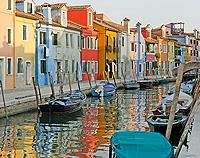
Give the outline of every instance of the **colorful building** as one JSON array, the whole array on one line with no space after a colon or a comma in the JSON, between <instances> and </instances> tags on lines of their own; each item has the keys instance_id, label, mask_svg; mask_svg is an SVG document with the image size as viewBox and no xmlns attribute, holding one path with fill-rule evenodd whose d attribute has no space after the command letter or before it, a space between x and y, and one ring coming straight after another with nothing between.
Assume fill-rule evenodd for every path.
<instances>
[{"instance_id":1,"label":"colorful building","mask_svg":"<svg viewBox=\"0 0 200 158\"><path fill-rule=\"evenodd\" d=\"M40 17L40 21L37 25L36 46L36 81L42 85L46 85L50 83L49 82L48 72L50 72L56 84L66 80L65 78L68 71L70 73L71 81L74 82L77 80L76 73L80 68L80 38L81 26L73 22L67 21L67 11L68 9L65 3L51 4L45 3L41 6L37 6L37 9L36 9L38 17Z\"/></svg>"},{"instance_id":2,"label":"colorful building","mask_svg":"<svg viewBox=\"0 0 200 158\"><path fill-rule=\"evenodd\" d=\"M16 87L19 88L25 88L23 87L28 86L32 85L32 76L35 76L35 40L36 42L35 36L36 22L38 19L34 14L34 4L33 0L32 2L25 0L25 1L16 3L17 9L15 13L16 17L15 18L15 31L16 29L15 36L15 50L16 76ZM29 4L27 9L25 10L19 11L23 8L24 9L27 7L20 7L25 5L23 4L26 4L24 3Z\"/></svg>"},{"instance_id":3,"label":"colorful building","mask_svg":"<svg viewBox=\"0 0 200 158\"><path fill-rule=\"evenodd\" d=\"M135 35L134 38L134 67L136 74L137 77L144 77L146 73L144 72L146 71L145 68L146 67L145 60L146 60L145 53L145 40L142 34L141 22L140 24L139 21L136 25L136 27L134 35Z\"/></svg>"},{"instance_id":4,"label":"colorful building","mask_svg":"<svg viewBox=\"0 0 200 158\"><path fill-rule=\"evenodd\" d=\"M110 19L103 14L97 14L94 21L94 26L97 31L99 31L99 38L98 42L99 50L99 79L113 78L113 75L114 73L116 77L117 67L117 34L118 30L112 26L106 23L106 21L110 21Z\"/></svg>"},{"instance_id":5,"label":"colorful building","mask_svg":"<svg viewBox=\"0 0 200 158\"><path fill-rule=\"evenodd\" d=\"M3 87L7 89L11 89L15 87L15 62L14 60L15 56L14 52L15 44L15 40L14 35L15 29L14 25L15 21L15 16L14 12L15 8L14 9L15 3L15 1L13 0L3 0L2 2L1 0L0 11L0 22L1 20L0 32L1 36L0 37L0 80L2 81Z\"/></svg>"},{"instance_id":6,"label":"colorful building","mask_svg":"<svg viewBox=\"0 0 200 158\"><path fill-rule=\"evenodd\" d=\"M83 81L88 80L88 76L87 73L88 73L90 78L94 77L96 80L98 77L98 62L99 58L98 49L98 33L94 28L93 24L94 16L94 9L90 6L92 5L86 5L82 6L70 6L68 11L67 14L68 20L76 23L82 25L81 40L81 48L82 48L81 52L82 72L82 79Z\"/></svg>"},{"instance_id":7,"label":"colorful building","mask_svg":"<svg viewBox=\"0 0 200 158\"><path fill-rule=\"evenodd\" d=\"M142 28L142 34L145 39L145 44L146 52L145 57L146 55L146 74L147 76L152 75L154 75L158 73L157 60L157 55L156 57L157 52L158 42L157 40L152 38L152 32L151 34L152 28L149 23L146 27Z\"/></svg>"}]
</instances>

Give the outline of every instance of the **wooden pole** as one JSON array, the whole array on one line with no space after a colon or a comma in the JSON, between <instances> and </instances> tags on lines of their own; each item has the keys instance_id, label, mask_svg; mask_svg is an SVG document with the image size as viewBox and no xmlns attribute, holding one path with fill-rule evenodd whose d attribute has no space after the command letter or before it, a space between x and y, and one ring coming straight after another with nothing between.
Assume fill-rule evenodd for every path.
<instances>
[{"instance_id":1,"label":"wooden pole","mask_svg":"<svg viewBox=\"0 0 200 158\"><path fill-rule=\"evenodd\" d=\"M39 101L37 89L35 81L35 79L36 78L32 77L32 80L34 88L36 99L37 107L39 105Z\"/></svg>"},{"instance_id":2,"label":"wooden pole","mask_svg":"<svg viewBox=\"0 0 200 158\"><path fill-rule=\"evenodd\" d=\"M87 71L86 71L88 78L90 89L92 89L91 81L89 75Z\"/></svg>"},{"instance_id":3,"label":"wooden pole","mask_svg":"<svg viewBox=\"0 0 200 158\"><path fill-rule=\"evenodd\" d=\"M40 87L38 82L37 87L38 85L38 90L40 99L40 103L42 103L42 99Z\"/></svg>"},{"instance_id":4,"label":"wooden pole","mask_svg":"<svg viewBox=\"0 0 200 158\"><path fill-rule=\"evenodd\" d=\"M59 79L59 92L60 96L63 96L63 87L62 80L61 69L58 70L59 75L58 73Z\"/></svg>"},{"instance_id":5,"label":"wooden pole","mask_svg":"<svg viewBox=\"0 0 200 158\"><path fill-rule=\"evenodd\" d=\"M114 83L117 88L117 82L116 84L115 76L114 72L112 72Z\"/></svg>"},{"instance_id":6,"label":"wooden pole","mask_svg":"<svg viewBox=\"0 0 200 158\"><path fill-rule=\"evenodd\" d=\"M7 107L5 103L5 100L3 86L2 81L0 79L0 84L1 88L2 96L4 107L6 118L8 119Z\"/></svg>"},{"instance_id":7,"label":"wooden pole","mask_svg":"<svg viewBox=\"0 0 200 158\"><path fill-rule=\"evenodd\" d=\"M72 91L71 82L69 70L68 72L68 81L70 90L70 94Z\"/></svg>"},{"instance_id":8,"label":"wooden pole","mask_svg":"<svg viewBox=\"0 0 200 158\"><path fill-rule=\"evenodd\" d=\"M76 78L78 86L78 90L81 91L79 80L78 75L78 70L76 70Z\"/></svg>"},{"instance_id":9,"label":"wooden pole","mask_svg":"<svg viewBox=\"0 0 200 158\"><path fill-rule=\"evenodd\" d=\"M48 72L50 84L52 95L51 97L55 98L54 84L53 83L52 77L50 73L51 72Z\"/></svg>"},{"instance_id":10,"label":"wooden pole","mask_svg":"<svg viewBox=\"0 0 200 158\"><path fill-rule=\"evenodd\" d=\"M168 122L166 133L166 137L169 141L171 133L174 120L175 112L176 112L176 108L178 101L180 90L182 80L184 71L184 66L185 66L184 64L180 64L177 78L176 83L176 89L174 95L173 101L173 105L171 106L169 119Z\"/></svg>"},{"instance_id":11,"label":"wooden pole","mask_svg":"<svg viewBox=\"0 0 200 158\"><path fill-rule=\"evenodd\" d=\"M96 88L97 86L97 84L94 73L93 75Z\"/></svg>"},{"instance_id":12,"label":"wooden pole","mask_svg":"<svg viewBox=\"0 0 200 158\"><path fill-rule=\"evenodd\" d=\"M105 76L107 81L109 81L106 71L104 71Z\"/></svg>"}]
</instances>

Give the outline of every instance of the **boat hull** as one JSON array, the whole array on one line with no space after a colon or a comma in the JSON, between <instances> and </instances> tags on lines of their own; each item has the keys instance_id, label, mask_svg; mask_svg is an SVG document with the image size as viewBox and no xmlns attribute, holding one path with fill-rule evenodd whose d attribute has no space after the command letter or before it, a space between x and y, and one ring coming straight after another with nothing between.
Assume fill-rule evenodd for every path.
<instances>
[{"instance_id":1,"label":"boat hull","mask_svg":"<svg viewBox=\"0 0 200 158\"><path fill-rule=\"evenodd\" d=\"M119 131L114 134L111 138L111 144L109 154L109 158L114 158L112 157L119 158L145 158L149 157L164 158L162 157L168 158L172 158L174 152L173 148L170 144L165 137L158 133L154 132L143 132L123 131Z\"/></svg>"},{"instance_id":2,"label":"boat hull","mask_svg":"<svg viewBox=\"0 0 200 158\"><path fill-rule=\"evenodd\" d=\"M123 83L125 89L128 90L132 90L140 88L140 84L139 84L136 82L131 82L129 83L128 81L127 83Z\"/></svg>"}]
</instances>

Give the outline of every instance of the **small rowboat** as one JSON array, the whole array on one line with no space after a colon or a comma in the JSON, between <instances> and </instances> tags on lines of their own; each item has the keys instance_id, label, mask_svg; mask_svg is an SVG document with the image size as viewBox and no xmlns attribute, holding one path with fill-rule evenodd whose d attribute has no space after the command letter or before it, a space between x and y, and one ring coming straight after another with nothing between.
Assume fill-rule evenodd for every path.
<instances>
[{"instance_id":1,"label":"small rowboat","mask_svg":"<svg viewBox=\"0 0 200 158\"><path fill-rule=\"evenodd\" d=\"M111 143L109 153L109 158L172 158L174 153L174 152L173 148L165 137L158 133L154 132L143 132L123 131L119 131L114 134L111 138Z\"/></svg>"}]
</instances>

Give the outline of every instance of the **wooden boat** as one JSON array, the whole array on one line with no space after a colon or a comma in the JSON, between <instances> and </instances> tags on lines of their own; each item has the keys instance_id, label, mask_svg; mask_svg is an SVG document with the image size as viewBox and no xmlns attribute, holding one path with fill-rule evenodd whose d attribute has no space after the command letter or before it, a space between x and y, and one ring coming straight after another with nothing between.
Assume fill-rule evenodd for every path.
<instances>
[{"instance_id":1,"label":"wooden boat","mask_svg":"<svg viewBox=\"0 0 200 158\"><path fill-rule=\"evenodd\" d=\"M102 82L101 85L100 85L96 87L91 89L91 95L94 97L109 97L114 95L116 91L117 87L112 83L108 82Z\"/></svg>"},{"instance_id":2,"label":"wooden boat","mask_svg":"<svg viewBox=\"0 0 200 158\"><path fill-rule=\"evenodd\" d=\"M178 103L176 111L176 113L181 113L185 115L188 115L190 111L190 108L193 98L189 95L183 92L180 92L179 96ZM161 102L161 103L156 106L153 110L151 110L155 116L156 115L169 114L171 106L173 102L174 94L165 96L164 97Z\"/></svg>"},{"instance_id":3,"label":"wooden boat","mask_svg":"<svg viewBox=\"0 0 200 158\"><path fill-rule=\"evenodd\" d=\"M119 131L114 134L111 138L111 143L109 153L109 158L172 158L174 154L174 152L173 148L166 138L160 134L155 132L143 132L123 131Z\"/></svg>"},{"instance_id":4,"label":"wooden boat","mask_svg":"<svg viewBox=\"0 0 200 158\"><path fill-rule=\"evenodd\" d=\"M125 81L123 84L125 89L129 90L132 89L136 89L140 88L140 84L138 84L136 80L132 80L130 81Z\"/></svg>"},{"instance_id":5,"label":"wooden boat","mask_svg":"<svg viewBox=\"0 0 200 158\"><path fill-rule=\"evenodd\" d=\"M158 79L159 84L165 84L169 83L169 80L166 78L161 78L163 79Z\"/></svg>"},{"instance_id":6,"label":"wooden boat","mask_svg":"<svg viewBox=\"0 0 200 158\"><path fill-rule=\"evenodd\" d=\"M137 82L140 84L140 88L153 88L153 82L154 84L153 80L141 80Z\"/></svg>"},{"instance_id":7,"label":"wooden boat","mask_svg":"<svg viewBox=\"0 0 200 158\"><path fill-rule=\"evenodd\" d=\"M158 132L164 135L165 135L168 123L169 115L154 115L150 116L147 120L147 122L149 126L151 131L156 132ZM172 134L176 135L180 135L182 132L184 128L186 121L187 121L187 117L183 115L179 114L175 115L175 116L172 128Z\"/></svg>"},{"instance_id":8,"label":"wooden boat","mask_svg":"<svg viewBox=\"0 0 200 158\"><path fill-rule=\"evenodd\" d=\"M194 85L195 85L194 82L190 81L182 83L181 84L181 91L183 92L191 95L193 91ZM172 86L168 91L168 94L172 94L175 93L176 85Z\"/></svg>"},{"instance_id":9,"label":"wooden boat","mask_svg":"<svg viewBox=\"0 0 200 158\"><path fill-rule=\"evenodd\" d=\"M72 113L78 111L82 109L81 104L82 103L86 100L86 94L80 91L73 91L72 93L66 94L62 97L56 99L50 100L48 102L39 105L39 110L43 112L65 112Z\"/></svg>"}]
</instances>

